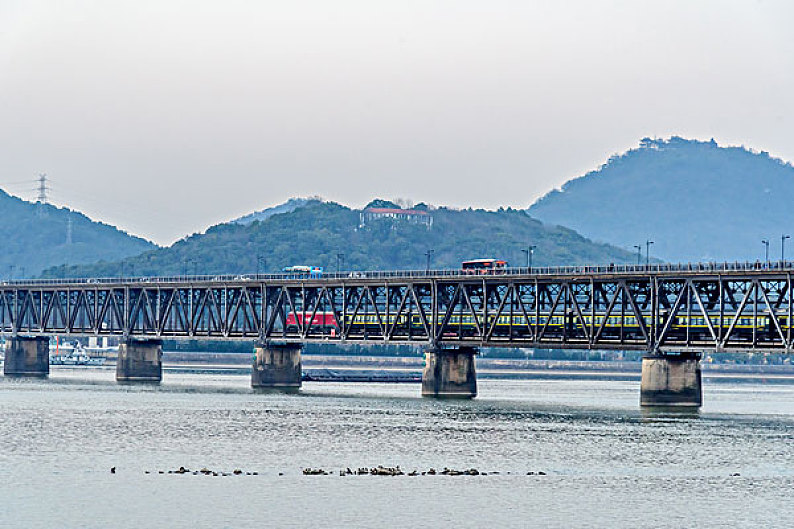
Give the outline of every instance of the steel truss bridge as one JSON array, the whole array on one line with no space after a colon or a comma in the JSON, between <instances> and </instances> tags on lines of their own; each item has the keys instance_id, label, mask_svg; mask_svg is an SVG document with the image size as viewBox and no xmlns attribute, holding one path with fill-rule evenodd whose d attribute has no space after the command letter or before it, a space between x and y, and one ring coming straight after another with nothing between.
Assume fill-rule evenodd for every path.
<instances>
[{"instance_id":1,"label":"steel truss bridge","mask_svg":"<svg viewBox=\"0 0 794 529\"><path fill-rule=\"evenodd\" d=\"M500 275L468 275L458 271L353 272L313 278L284 275L209 276L108 279L15 281L0 284L0 333L5 335L116 336L124 338L173 339L185 338L307 342L419 344L443 347L463 346L637 350L646 351L791 352L794 323L791 264L709 264L511 269Z\"/></svg>"}]
</instances>

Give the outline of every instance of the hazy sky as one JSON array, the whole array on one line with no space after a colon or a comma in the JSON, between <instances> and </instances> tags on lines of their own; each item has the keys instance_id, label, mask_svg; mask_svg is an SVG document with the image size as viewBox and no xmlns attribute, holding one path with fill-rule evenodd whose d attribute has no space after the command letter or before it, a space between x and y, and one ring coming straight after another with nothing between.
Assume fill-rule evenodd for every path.
<instances>
[{"instance_id":1,"label":"hazy sky","mask_svg":"<svg viewBox=\"0 0 794 529\"><path fill-rule=\"evenodd\" d=\"M33 178L43 170L52 178L52 200L163 244L216 223L298 196L317 195L358 207L374 197L410 199L457 206L527 206L546 191L603 163L610 155L635 146L641 137L680 135L754 147L794 161L794 3L783 1L582 1L297 1L0 1L0 188L33 199Z\"/></svg>"}]
</instances>

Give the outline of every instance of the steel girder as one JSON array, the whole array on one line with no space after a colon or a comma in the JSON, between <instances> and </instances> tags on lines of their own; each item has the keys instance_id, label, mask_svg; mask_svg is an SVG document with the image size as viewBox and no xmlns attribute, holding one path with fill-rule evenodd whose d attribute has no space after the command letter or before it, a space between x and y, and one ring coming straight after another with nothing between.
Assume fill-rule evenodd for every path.
<instances>
[{"instance_id":1,"label":"steel girder","mask_svg":"<svg viewBox=\"0 0 794 529\"><path fill-rule=\"evenodd\" d=\"M416 344L663 351L791 351L793 319L790 273L747 273L711 274L584 275L548 277L525 275L368 279L329 279L264 281L134 282L110 284L10 285L0 286L0 333L14 335L114 335L123 337L164 338L248 339L310 342L412 343Z\"/></svg>"}]
</instances>

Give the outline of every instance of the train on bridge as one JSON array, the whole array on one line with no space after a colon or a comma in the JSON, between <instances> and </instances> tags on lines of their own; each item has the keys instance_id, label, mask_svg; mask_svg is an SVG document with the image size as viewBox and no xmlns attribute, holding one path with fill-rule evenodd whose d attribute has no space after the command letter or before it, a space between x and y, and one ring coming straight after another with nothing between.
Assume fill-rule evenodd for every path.
<instances>
[{"instance_id":1,"label":"train on bridge","mask_svg":"<svg viewBox=\"0 0 794 529\"><path fill-rule=\"evenodd\" d=\"M646 328L653 324L653 315L646 313L639 319L633 315L614 316L583 314L580 319L571 308L567 314L554 315L550 317L529 315L490 315L486 318L480 315L450 315L443 323L446 329L441 338L476 338L484 325L494 330L492 337L509 336L517 338L531 336L529 330L539 325L545 325L547 338L572 336L594 327L603 328L602 334L606 339L611 335L618 339L621 332L639 333L641 319ZM725 332L732 328L736 339L750 341L758 333L774 333L776 324L782 330L788 331L791 325L787 314L746 316L740 317L735 322L714 312L705 317L698 315L678 315L673 317L669 330L670 337L683 337L688 334L695 339L712 339L711 331L719 328ZM420 315L415 314L410 316L404 315L381 315L372 313L367 315L348 315L344 317L344 326L353 334L378 334L384 325L405 329L410 327L416 335L422 331L425 323ZM303 328L310 327L316 332L332 337L337 336L343 326L332 312L307 312L287 313L285 333L290 336L298 335ZM663 326L669 317L663 313L656 318L656 326ZM427 323L434 323L430 314Z\"/></svg>"}]
</instances>

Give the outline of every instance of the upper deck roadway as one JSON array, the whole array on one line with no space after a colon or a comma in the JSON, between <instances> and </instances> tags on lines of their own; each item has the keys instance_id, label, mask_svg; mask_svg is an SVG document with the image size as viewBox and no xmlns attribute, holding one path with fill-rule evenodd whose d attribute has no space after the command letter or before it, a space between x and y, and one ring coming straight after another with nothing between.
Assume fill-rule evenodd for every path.
<instances>
[{"instance_id":1,"label":"upper deck roadway","mask_svg":"<svg viewBox=\"0 0 794 529\"><path fill-rule=\"evenodd\" d=\"M453 346L486 346L664 351L791 351L794 320L791 291L792 262L769 263L699 263L682 265L541 267L509 269L498 275L473 275L457 270L343 272L315 278L290 274L231 275L9 281L0 284L0 332L6 336L75 335L114 335L126 338L177 338L239 339L287 342L326 342L405 343Z\"/></svg>"}]
</instances>

